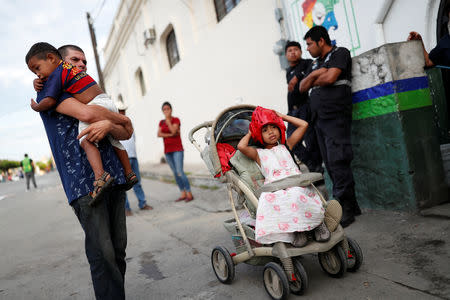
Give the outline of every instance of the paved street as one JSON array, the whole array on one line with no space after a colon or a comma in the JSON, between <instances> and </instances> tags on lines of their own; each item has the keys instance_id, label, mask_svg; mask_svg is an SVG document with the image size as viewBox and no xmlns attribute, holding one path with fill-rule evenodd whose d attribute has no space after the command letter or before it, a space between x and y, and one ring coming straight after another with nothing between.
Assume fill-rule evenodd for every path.
<instances>
[{"instance_id":1,"label":"paved street","mask_svg":"<svg viewBox=\"0 0 450 300\"><path fill-rule=\"evenodd\" d=\"M210 251L216 245L223 245L233 252L231 238L221 223L230 216L225 189L193 189L195 200L189 203L174 203L179 194L174 184L144 179L143 185L154 211L139 212L133 192L128 194L135 215L127 218L128 236L126 286L127 299L269 299L264 289L262 278L262 267L255 267L243 264L236 266L236 278L231 285L224 285L218 282L212 270L210 262ZM66 200L57 172L36 178L39 189L25 192L25 182L0 183L0 299L94 299L88 264L84 253L83 232ZM450 220L445 218L428 218L397 212L371 211L364 213L346 232L360 243L366 260L358 273L348 273L341 279L330 278L320 268L315 255L308 255L302 258L310 283L308 291L301 299L450 299ZM291 294L291 299L298 298Z\"/></svg>"}]
</instances>

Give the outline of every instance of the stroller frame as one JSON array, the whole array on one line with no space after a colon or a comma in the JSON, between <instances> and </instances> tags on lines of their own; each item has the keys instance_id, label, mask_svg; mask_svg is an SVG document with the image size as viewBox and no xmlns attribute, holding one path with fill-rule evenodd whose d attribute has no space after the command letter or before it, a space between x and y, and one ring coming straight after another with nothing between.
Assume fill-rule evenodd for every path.
<instances>
[{"instance_id":1,"label":"stroller frame","mask_svg":"<svg viewBox=\"0 0 450 300\"><path fill-rule=\"evenodd\" d=\"M240 110L244 112L252 112L256 106L248 105L239 105L230 107L221 112L215 121L205 122L193 128L189 134L189 140L200 153L203 159L213 175L221 174L221 180L226 182L227 186L228 196L234 219L227 220L224 224L228 222L228 227L235 225L236 232L241 236L245 246L245 251L230 254L226 248L218 246L213 249L211 259L214 271L218 279L223 283L230 283L234 278L234 266L243 262L256 265L254 258L265 257L281 263L282 268L276 263L270 262L265 266L263 279L266 290L273 299L286 299L290 292L300 295L304 293L308 284L308 279L305 271L297 257L307 254L318 253L320 265L324 271L333 277L342 277L346 271L356 271L361 264L363 259L361 250L355 241L346 237L344 230L340 225L332 232L330 240L325 242L310 241L305 247L297 248L283 242L277 242L272 245L252 245L244 227L251 228L241 222L237 210L237 204L233 195L233 190L239 195L245 195L246 200L252 203L254 207L258 207L258 200L255 194L244 182L233 169L223 174L217 151L216 145L221 139L221 134L226 126L241 113L232 114L223 122L223 116L230 111ZM314 186L311 173L298 176L299 186L312 186L320 197L324 206L327 207L327 202L320 191ZM209 146L202 149L195 139L194 134L202 128L207 128L206 143L209 137ZM270 281L278 277L277 285L281 286L281 289L270 285ZM220 119L223 128L217 128ZM248 210L244 200L243 206ZM349 261L351 255L354 260ZM213 133L218 130L217 136ZM236 224L230 223L235 220Z\"/></svg>"}]
</instances>

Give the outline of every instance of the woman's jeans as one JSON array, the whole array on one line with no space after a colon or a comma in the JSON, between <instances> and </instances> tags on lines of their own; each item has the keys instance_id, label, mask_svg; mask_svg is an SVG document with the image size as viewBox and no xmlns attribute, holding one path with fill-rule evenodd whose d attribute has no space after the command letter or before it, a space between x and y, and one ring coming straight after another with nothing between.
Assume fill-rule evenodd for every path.
<instances>
[{"instance_id":1,"label":"woman's jeans","mask_svg":"<svg viewBox=\"0 0 450 300\"><path fill-rule=\"evenodd\" d=\"M165 153L166 160L168 163L174 174L175 179L180 191L185 191L190 192L190 185L187 177L184 172L183 167L184 155L184 151L177 151L175 152Z\"/></svg>"}]
</instances>

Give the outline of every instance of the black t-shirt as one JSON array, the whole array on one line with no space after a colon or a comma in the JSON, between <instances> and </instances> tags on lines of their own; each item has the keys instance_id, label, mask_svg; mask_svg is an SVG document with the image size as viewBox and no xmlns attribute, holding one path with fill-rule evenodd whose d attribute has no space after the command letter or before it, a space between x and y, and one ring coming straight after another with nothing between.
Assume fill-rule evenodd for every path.
<instances>
[{"instance_id":1,"label":"black t-shirt","mask_svg":"<svg viewBox=\"0 0 450 300\"><path fill-rule=\"evenodd\" d=\"M441 39L440 39L435 48L431 50L430 54L429 52L429 57L432 62L436 65L450 66L450 35L448 34Z\"/></svg>"},{"instance_id":2,"label":"black t-shirt","mask_svg":"<svg viewBox=\"0 0 450 300\"><path fill-rule=\"evenodd\" d=\"M343 84L345 85L331 85L314 88L310 92L310 105L313 116L318 116L324 119L328 119L340 117L351 117L352 109L352 103L351 86ZM351 64L352 62L349 50L345 48L334 46L330 52L323 58L319 58L314 61L311 67L310 71L322 68L338 68L342 71L337 80L346 80L351 81Z\"/></svg>"},{"instance_id":3,"label":"black t-shirt","mask_svg":"<svg viewBox=\"0 0 450 300\"><path fill-rule=\"evenodd\" d=\"M298 64L294 66L290 66L286 71L286 77L288 85L290 81L295 75L299 81L295 86L293 91L289 92L288 90L288 111L293 111L291 110L298 109L302 105L306 103L308 98L308 93L300 93L299 88L299 84L301 80L305 77L305 75L310 68L312 61L311 59L301 59Z\"/></svg>"}]
</instances>

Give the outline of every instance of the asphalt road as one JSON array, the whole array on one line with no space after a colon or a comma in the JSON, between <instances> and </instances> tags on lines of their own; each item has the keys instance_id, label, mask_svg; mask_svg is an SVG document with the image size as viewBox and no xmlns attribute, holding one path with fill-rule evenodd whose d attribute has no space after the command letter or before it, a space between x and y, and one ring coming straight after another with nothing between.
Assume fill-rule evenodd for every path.
<instances>
[{"instance_id":1,"label":"asphalt road","mask_svg":"<svg viewBox=\"0 0 450 300\"><path fill-rule=\"evenodd\" d=\"M143 179L143 186L154 211L138 211L136 198L132 192L128 194L135 214L127 219L128 236L126 286L126 299L268 299L262 280L262 268L243 264L237 265L235 279L231 285L220 284L211 269L210 256L212 248L217 245L226 246L230 251L234 251L229 233L223 228L222 221L231 217L224 187L217 190L193 188L195 200L189 203L175 203L178 193L176 185ZM25 192L25 182L0 183L0 299L94 299L88 264L84 252L83 232L64 195L58 176L55 172L37 178L38 189ZM315 255L305 255L302 260L309 277L309 289L302 299L450 299L450 287L449 220L428 218L393 212L366 212L346 232L358 241L365 254L365 261L358 273L348 273L341 279L330 278L321 269ZM292 294L290 299L298 298Z\"/></svg>"}]
</instances>

